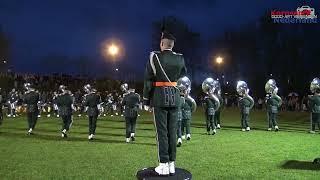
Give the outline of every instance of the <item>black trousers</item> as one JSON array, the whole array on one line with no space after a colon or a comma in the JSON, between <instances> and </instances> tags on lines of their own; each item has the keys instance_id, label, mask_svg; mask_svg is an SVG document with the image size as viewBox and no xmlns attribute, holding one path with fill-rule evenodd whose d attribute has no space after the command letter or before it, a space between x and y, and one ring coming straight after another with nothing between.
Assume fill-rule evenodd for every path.
<instances>
[{"instance_id":1,"label":"black trousers","mask_svg":"<svg viewBox=\"0 0 320 180\"><path fill-rule=\"evenodd\" d=\"M97 116L89 116L89 136L91 134L95 135L96 128L97 118L99 116L95 115Z\"/></svg>"},{"instance_id":2,"label":"black trousers","mask_svg":"<svg viewBox=\"0 0 320 180\"><path fill-rule=\"evenodd\" d=\"M156 129L156 133L158 149L158 158L161 164L162 163L166 163L170 161L175 161L176 157L176 140L177 128L178 112L178 108L174 107L154 107L154 117Z\"/></svg>"},{"instance_id":3,"label":"black trousers","mask_svg":"<svg viewBox=\"0 0 320 180\"><path fill-rule=\"evenodd\" d=\"M191 119L182 119L182 123L181 127L182 125L181 130L181 134L184 135L185 133L186 130L186 134L191 134L191 129L190 131L191 127L190 129L191 123Z\"/></svg>"},{"instance_id":4,"label":"black trousers","mask_svg":"<svg viewBox=\"0 0 320 180\"><path fill-rule=\"evenodd\" d=\"M214 123L214 115L208 115L206 112L206 122L207 132L210 132L210 129L214 130L215 128L216 130L216 127Z\"/></svg>"},{"instance_id":5,"label":"black trousers","mask_svg":"<svg viewBox=\"0 0 320 180\"><path fill-rule=\"evenodd\" d=\"M3 120L3 113L2 106L1 104L0 111L0 126L2 124Z\"/></svg>"},{"instance_id":6,"label":"black trousers","mask_svg":"<svg viewBox=\"0 0 320 180\"><path fill-rule=\"evenodd\" d=\"M37 111L35 112L29 112L27 113L28 127L30 129L34 129L36 125L38 118L38 116L39 112Z\"/></svg>"},{"instance_id":7,"label":"black trousers","mask_svg":"<svg viewBox=\"0 0 320 180\"><path fill-rule=\"evenodd\" d=\"M68 131L72 122L72 116L70 115L64 115L60 116L62 117L63 124L62 125L62 130L66 129Z\"/></svg>"},{"instance_id":8,"label":"black trousers","mask_svg":"<svg viewBox=\"0 0 320 180\"><path fill-rule=\"evenodd\" d=\"M182 120L178 120L177 123L177 138L181 138L182 134Z\"/></svg>"},{"instance_id":9,"label":"black trousers","mask_svg":"<svg viewBox=\"0 0 320 180\"><path fill-rule=\"evenodd\" d=\"M311 116L312 116L311 119L311 130L314 131L315 131L317 125L319 130L320 130L320 113L312 113Z\"/></svg>"},{"instance_id":10,"label":"black trousers","mask_svg":"<svg viewBox=\"0 0 320 180\"><path fill-rule=\"evenodd\" d=\"M268 122L269 126L267 127L271 128L277 126L277 114L276 113L268 112Z\"/></svg>"},{"instance_id":11,"label":"black trousers","mask_svg":"<svg viewBox=\"0 0 320 180\"><path fill-rule=\"evenodd\" d=\"M249 127L249 114L241 113L241 125L242 129L244 129L248 127Z\"/></svg>"},{"instance_id":12,"label":"black trousers","mask_svg":"<svg viewBox=\"0 0 320 180\"><path fill-rule=\"evenodd\" d=\"M125 117L126 129L126 138L130 138L131 134L131 133L135 133L136 123L136 121L137 117Z\"/></svg>"},{"instance_id":13,"label":"black trousers","mask_svg":"<svg viewBox=\"0 0 320 180\"><path fill-rule=\"evenodd\" d=\"M216 111L214 115L214 123L216 127L219 123L220 125L220 111Z\"/></svg>"}]
</instances>

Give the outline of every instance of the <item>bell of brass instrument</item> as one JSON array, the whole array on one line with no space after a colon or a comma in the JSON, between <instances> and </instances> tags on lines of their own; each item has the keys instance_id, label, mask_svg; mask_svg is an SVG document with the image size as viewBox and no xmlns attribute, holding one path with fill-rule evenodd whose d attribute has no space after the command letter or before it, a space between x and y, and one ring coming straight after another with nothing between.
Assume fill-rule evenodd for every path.
<instances>
[{"instance_id":1,"label":"bell of brass instrument","mask_svg":"<svg viewBox=\"0 0 320 180\"><path fill-rule=\"evenodd\" d=\"M314 78L310 84L310 91L313 93L320 93L320 79L318 78Z\"/></svg>"},{"instance_id":2,"label":"bell of brass instrument","mask_svg":"<svg viewBox=\"0 0 320 180\"><path fill-rule=\"evenodd\" d=\"M83 88L83 89L85 92L85 93L89 94L92 90L92 88L90 84L86 84Z\"/></svg>"},{"instance_id":3,"label":"bell of brass instrument","mask_svg":"<svg viewBox=\"0 0 320 180\"><path fill-rule=\"evenodd\" d=\"M192 101L192 110L193 112L196 111L197 105L195 100L190 96L191 88L191 82L189 78L185 76L185 77L180 78L177 82L177 87L180 92L181 96L182 94L183 96L186 100L188 99L191 103Z\"/></svg>"},{"instance_id":4,"label":"bell of brass instrument","mask_svg":"<svg viewBox=\"0 0 320 180\"><path fill-rule=\"evenodd\" d=\"M249 99L251 101L251 105L250 108L251 110L254 106L254 100L249 94L249 89L247 83L244 81L238 81L237 84L236 90L238 94L239 95L243 98L245 97Z\"/></svg>"},{"instance_id":5,"label":"bell of brass instrument","mask_svg":"<svg viewBox=\"0 0 320 180\"><path fill-rule=\"evenodd\" d=\"M122 92L127 93L129 89L128 84L126 83L122 84L120 87L121 91L124 91Z\"/></svg>"},{"instance_id":6,"label":"bell of brass instrument","mask_svg":"<svg viewBox=\"0 0 320 180\"><path fill-rule=\"evenodd\" d=\"M281 97L277 95L278 91L278 88L275 80L274 79L270 79L266 82L265 86L265 90L268 95L269 93L271 97L274 97L281 103L279 104L281 107L282 101Z\"/></svg>"},{"instance_id":7,"label":"bell of brass instrument","mask_svg":"<svg viewBox=\"0 0 320 180\"><path fill-rule=\"evenodd\" d=\"M219 108L221 104L218 97L216 92L219 90L220 86L219 82L218 81L213 79L214 78L207 78L203 81L202 86L202 88L203 92L207 94L209 97L209 98L214 100L217 104L215 111L217 111Z\"/></svg>"}]
</instances>

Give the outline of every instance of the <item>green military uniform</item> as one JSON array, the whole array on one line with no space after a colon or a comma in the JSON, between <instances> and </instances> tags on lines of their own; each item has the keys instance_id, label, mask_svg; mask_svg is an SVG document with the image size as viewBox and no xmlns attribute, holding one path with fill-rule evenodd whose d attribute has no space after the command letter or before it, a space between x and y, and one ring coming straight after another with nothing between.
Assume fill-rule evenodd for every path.
<instances>
[{"instance_id":1,"label":"green military uniform","mask_svg":"<svg viewBox=\"0 0 320 180\"><path fill-rule=\"evenodd\" d=\"M72 106L74 102L74 98L73 98L72 94L68 93L64 93L57 96L56 102L58 106L59 110L59 114L63 121L62 130L64 133L69 130L70 126L72 122Z\"/></svg>"},{"instance_id":2,"label":"green military uniform","mask_svg":"<svg viewBox=\"0 0 320 180\"><path fill-rule=\"evenodd\" d=\"M316 126L318 126L318 127L320 131L320 95L318 94L314 95L309 97L309 106L311 110L311 131L315 131Z\"/></svg>"},{"instance_id":3,"label":"green military uniform","mask_svg":"<svg viewBox=\"0 0 320 180\"><path fill-rule=\"evenodd\" d=\"M28 128L32 130L35 128L37 121L39 112L38 105L38 101L40 100L40 96L38 92L33 90L28 90L24 95L24 99L23 97L24 102L27 106L27 114L28 124Z\"/></svg>"},{"instance_id":4,"label":"green military uniform","mask_svg":"<svg viewBox=\"0 0 320 180\"><path fill-rule=\"evenodd\" d=\"M87 112L87 114L89 118L89 135L95 135L96 128L97 118L99 114L98 106L101 102L101 97L97 93L93 92L86 95L84 101L84 106L88 107Z\"/></svg>"},{"instance_id":5,"label":"green military uniform","mask_svg":"<svg viewBox=\"0 0 320 180\"><path fill-rule=\"evenodd\" d=\"M278 126L277 121L277 116L279 109L281 105L281 100L275 96L274 95L270 95L270 96L266 101L268 116L269 128L275 127Z\"/></svg>"},{"instance_id":6,"label":"green military uniform","mask_svg":"<svg viewBox=\"0 0 320 180\"><path fill-rule=\"evenodd\" d=\"M217 103L212 99L207 96L204 99L204 104L206 120L206 126L208 134L210 134L210 130L214 131L213 132L214 135L215 133L216 127L214 121L214 114L216 113Z\"/></svg>"},{"instance_id":7,"label":"green military uniform","mask_svg":"<svg viewBox=\"0 0 320 180\"><path fill-rule=\"evenodd\" d=\"M137 120L139 106L140 100L140 95L134 92L129 92L125 94L124 95L122 102L122 106L124 106L124 114L126 125L126 138L131 138L134 142L134 136L136 124L136 120Z\"/></svg>"},{"instance_id":8,"label":"green military uniform","mask_svg":"<svg viewBox=\"0 0 320 180\"><path fill-rule=\"evenodd\" d=\"M179 102L182 103L178 106L177 123L177 137L178 139L182 137L182 106L184 103L185 99L182 97L180 98L183 99Z\"/></svg>"},{"instance_id":9,"label":"green military uniform","mask_svg":"<svg viewBox=\"0 0 320 180\"><path fill-rule=\"evenodd\" d=\"M181 77L186 76L186 69L184 59L182 55L174 52L170 50L165 50L161 52L152 52L150 56L150 60L147 64L146 67L144 85L143 97L145 105L151 105L154 109L155 122L157 134L158 148L159 154L159 158L160 163L166 163L170 161L175 161L176 157L176 142L178 111L178 107L181 101L180 94L179 90L175 87L176 83L170 83L166 77L160 66L160 63L170 81L175 82Z\"/></svg>"},{"instance_id":10,"label":"green military uniform","mask_svg":"<svg viewBox=\"0 0 320 180\"><path fill-rule=\"evenodd\" d=\"M253 102L246 96L239 98L239 104L241 115L241 125L242 129L244 129L249 127L249 121L250 107L251 107Z\"/></svg>"},{"instance_id":11,"label":"green military uniform","mask_svg":"<svg viewBox=\"0 0 320 180\"><path fill-rule=\"evenodd\" d=\"M223 107L223 99L221 95L216 96L218 97L220 104L220 106L216 112L215 111L214 118L214 123L217 128L217 125L219 130L220 126L220 122L221 124L220 119L220 114Z\"/></svg>"},{"instance_id":12,"label":"green military uniform","mask_svg":"<svg viewBox=\"0 0 320 180\"><path fill-rule=\"evenodd\" d=\"M16 107L19 97L17 92L15 91L11 91L9 95L10 99L9 101L10 107L10 115L14 117L16 116Z\"/></svg>"},{"instance_id":13,"label":"green military uniform","mask_svg":"<svg viewBox=\"0 0 320 180\"><path fill-rule=\"evenodd\" d=\"M0 126L2 124L3 120L3 108L2 110L3 106L3 97L1 93L1 91L0 92ZM1 90L1 87L0 89Z\"/></svg>"},{"instance_id":14,"label":"green military uniform","mask_svg":"<svg viewBox=\"0 0 320 180\"><path fill-rule=\"evenodd\" d=\"M185 131L187 135L188 134L191 134L190 126L191 122L192 114L192 110L195 108L193 103L190 99L186 98L184 103L183 104L181 109L182 113L182 129L181 127L182 135L186 134L184 133Z\"/></svg>"}]
</instances>

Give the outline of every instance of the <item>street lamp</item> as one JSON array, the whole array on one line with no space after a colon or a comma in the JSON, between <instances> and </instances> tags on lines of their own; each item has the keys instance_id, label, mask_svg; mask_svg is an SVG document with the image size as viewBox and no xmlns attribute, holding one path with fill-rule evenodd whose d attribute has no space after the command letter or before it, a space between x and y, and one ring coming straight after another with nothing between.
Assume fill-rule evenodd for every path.
<instances>
[{"instance_id":1,"label":"street lamp","mask_svg":"<svg viewBox=\"0 0 320 180\"><path fill-rule=\"evenodd\" d=\"M119 53L119 47L116 45L112 43L112 44L108 46L107 50L108 54L112 56L113 57L117 56Z\"/></svg>"},{"instance_id":2,"label":"street lamp","mask_svg":"<svg viewBox=\"0 0 320 180\"><path fill-rule=\"evenodd\" d=\"M221 64L223 63L223 58L220 56L218 56L215 61L216 63L220 65Z\"/></svg>"},{"instance_id":3,"label":"street lamp","mask_svg":"<svg viewBox=\"0 0 320 180\"><path fill-rule=\"evenodd\" d=\"M107 60L116 61L120 59L124 54L124 49L122 45L121 41L112 39L108 40L106 40L101 43L101 53L103 57Z\"/></svg>"},{"instance_id":4,"label":"street lamp","mask_svg":"<svg viewBox=\"0 0 320 180\"><path fill-rule=\"evenodd\" d=\"M125 49L121 40L113 38L112 38L104 40L101 44L101 53L105 60L108 61L108 64L111 69L111 73L112 72L115 79L116 79L120 72L118 65L118 61L123 58L123 57L125 53Z\"/></svg>"}]
</instances>

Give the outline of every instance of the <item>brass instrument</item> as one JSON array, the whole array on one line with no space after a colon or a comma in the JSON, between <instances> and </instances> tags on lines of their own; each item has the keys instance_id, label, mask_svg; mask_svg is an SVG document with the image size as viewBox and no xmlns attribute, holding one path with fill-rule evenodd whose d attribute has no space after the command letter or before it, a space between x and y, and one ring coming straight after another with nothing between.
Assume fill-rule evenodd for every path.
<instances>
[{"instance_id":1,"label":"brass instrument","mask_svg":"<svg viewBox=\"0 0 320 180\"><path fill-rule=\"evenodd\" d=\"M185 77L180 78L177 82L177 88L180 92L181 96L182 94L184 98L187 99L192 102L192 112L195 112L197 107L196 101L190 96L191 88L191 82L189 78L185 76Z\"/></svg>"},{"instance_id":2,"label":"brass instrument","mask_svg":"<svg viewBox=\"0 0 320 180\"><path fill-rule=\"evenodd\" d=\"M279 106L283 105L282 104L282 100L281 97L277 95L278 91L278 88L275 80L273 79L269 79L265 85L265 89L266 93L272 95L270 96L276 98L279 102Z\"/></svg>"},{"instance_id":3,"label":"brass instrument","mask_svg":"<svg viewBox=\"0 0 320 180\"><path fill-rule=\"evenodd\" d=\"M314 78L310 84L310 91L313 93L320 93L320 79L318 78Z\"/></svg>"},{"instance_id":4,"label":"brass instrument","mask_svg":"<svg viewBox=\"0 0 320 180\"><path fill-rule=\"evenodd\" d=\"M246 82L244 81L239 81L238 80L236 89L237 93L242 97L240 98L245 98L249 99L249 100L251 103L250 109L252 109L254 106L254 100L249 94L249 89Z\"/></svg>"},{"instance_id":5,"label":"brass instrument","mask_svg":"<svg viewBox=\"0 0 320 180\"><path fill-rule=\"evenodd\" d=\"M214 78L207 78L203 81L202 86L202 88L203 92L207 94L209 97L209 98L214 100L217 104L215 111L216 111L220 108L221 102L220 102L216 92L217 92L220 86L219 82L218 81L213 79Z\"/></svg>"}]
</instances>

